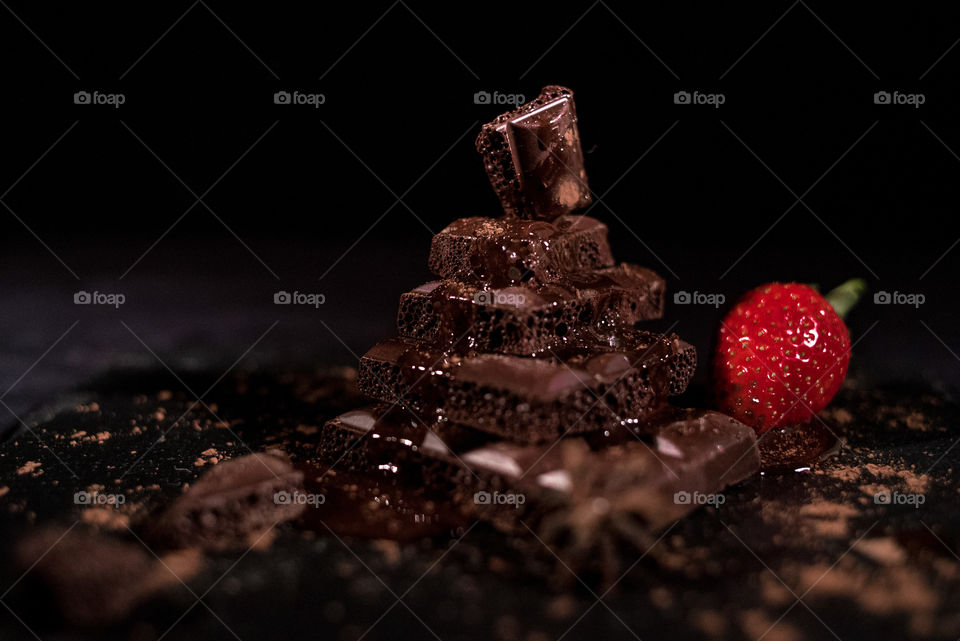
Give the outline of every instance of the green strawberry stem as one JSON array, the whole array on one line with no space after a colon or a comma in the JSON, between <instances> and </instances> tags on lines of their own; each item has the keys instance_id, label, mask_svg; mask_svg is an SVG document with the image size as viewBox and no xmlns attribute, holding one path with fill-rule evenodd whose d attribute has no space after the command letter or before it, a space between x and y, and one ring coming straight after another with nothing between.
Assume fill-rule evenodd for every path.
<instances>
[{"instance_id":1,"label":"green strawberry stem","mask_svg":"<svg viewBox=\"0 0 960 641\"><path fill-rule=\"evenodd\" d=\"M867 288L866 282L860 278L853 278L840 285L825 295L825 299L829 302L841 318L845 318L847 314L857 303Z\"/></svg>"}]
</instances>

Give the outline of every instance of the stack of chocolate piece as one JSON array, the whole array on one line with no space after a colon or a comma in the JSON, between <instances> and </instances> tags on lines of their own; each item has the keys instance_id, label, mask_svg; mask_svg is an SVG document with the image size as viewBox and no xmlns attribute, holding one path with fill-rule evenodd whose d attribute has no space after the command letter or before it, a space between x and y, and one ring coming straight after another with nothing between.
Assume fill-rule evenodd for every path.
<instances>
[{"instance_id":1,"label":"stack of chocolate piece","mask_svg":"<svg viewBox=\"0 0 960 641\"><path fill-rule=\"evenodd\" d=\"M600 496L615 504L614 492L631 492L630 512L654 529L680 516L697 501L677 499L682 493L710 495L757 472L759 463L753 430L717 412L674 409L666 400L686 389L696 365L696 349L676 336L644 330L644 321L663 317L665 289L663 278L643 267L613 261L606 225L580 212L591 204L572 91L551 85L534 100L484 126L476 144L505 213L499 217L473 217L456 220L433 238L428 267L439 278L400 296L397 336L373 346L360 360L359 389L376 403L333 419L324 427L323 452L339 469L400 474L449 490L472 513L494 517L521 503L526 507L511 514L528 514L576 496Z\"/></svg>"}]
</instances>

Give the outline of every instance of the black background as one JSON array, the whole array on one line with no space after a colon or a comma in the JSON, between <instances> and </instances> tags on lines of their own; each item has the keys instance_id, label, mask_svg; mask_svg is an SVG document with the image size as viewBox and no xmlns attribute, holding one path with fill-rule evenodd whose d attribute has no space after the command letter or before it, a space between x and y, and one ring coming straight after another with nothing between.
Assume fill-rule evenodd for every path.
<instances>
[{"instance_id":1,"label":"black background","mask_svg":"<svg viewBox=\"0 0 960 641\"><path fill-rule=\"evenodd\" d=\"M957 123L960 22L935 5L799 3L568 3L552 8L545 3L230 3L210 1L136 6L112 2L63 4L11 2L0 9L3 85L0 228L2 361L0 391L15 413L116 364L191 367L272 364L351 363L374 342L392 333L397 296L425 280L430 236L456 217L499 213L472 141L481 124L506 108L474 102L478 90L533 97L544 83L574 88L591 187L601 199L590 213L608 223L617 258L647 265L667 277L670 290L724 294L729 303L747 288L772 280L815 282L827 288L853 275L868 279L872 292L849 321L856 343L853 368L864 378L923 378L937 385L956 382L960 336L953 282L960 257L956 211L960 139ZM706 352L723 309L671 304L663 322ZM73 305L74 291L123 292L127 302L119 309ZM274 306L273 291L325 293L321 309ZM873 305L873 291L919 293L927 298L921 307ZM275 91L323 93L321 107L273 104ZM76 91L124 94L122 107L73 104ZM873 104L877 91L924 94L922 107ZM674 104L676 91L724 94L722 107Z\"/></svg>"}]
</instances>

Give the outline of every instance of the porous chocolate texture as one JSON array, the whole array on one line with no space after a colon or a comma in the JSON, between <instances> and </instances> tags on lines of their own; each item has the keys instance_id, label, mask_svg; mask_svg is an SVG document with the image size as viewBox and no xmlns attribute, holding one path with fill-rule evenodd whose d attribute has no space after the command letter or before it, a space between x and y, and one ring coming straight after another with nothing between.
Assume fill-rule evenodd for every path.
<instances>
[{"instance_id":1,"label":"porous chocolate texture","mask_svg":"<svg viewBox=\"0 0 960 641\"><path fill-rule=\"evenodd\" d=\"M485 289L458 281L433 281L401 296L398 314L398 332L400 336L445 345L454 350L471 350L530 355L571 343L585 342L593 338L602 340L622 328L631 328L638 322L661 317L663 305L662 281L645 278L644 271L624 265L596 275L603 285L586 282L587 288L579 289L573 286L552 285L538 288L516 287Z\"/></svg>"},{"instance_id":2,"label":"porous chocolate texture","mask_svg":"<svg viewBox=\"0 0 960 641\"><path fill-rule=\"evenodd\" d=\"M453 422L523 443L547 441L566 435L612 428L625 420L639 421L663 404L667 395L683 392L692 375L696 357L694 347L676 338L635 330L623 333L619 347L569 347L534 359L500 354L455 355L417 343L394 339L379 343L362 357L357 380L361 392L378 401L401 404L415 411L426 422L438 414Z\"/></svg>"},{"instance_id":3,"label":"porous chocolate texture","mask_svg":"<svg viewBox=\"0 0 960 641\"><path fill-rule=\"evenodd\" d=\"M303 512L305 505L289 499L296 492L303 489L303 473L294 469L288 457L283 453L272 451L265 453L257 453L221 463L209 471L196 482L147 528L147 538L159 545L171 548L195 546L216 550L249 547L251 535L255 536L276 523L295 519Z\"/></svg>"},{"instance_id":4,"label":"porous chocolate texture","mask_svg":"<svg viewBox=\"0 0 960 641\"><path fill-rule=\"evenodd\" d=\"M469 514L508 526L548 508L564 508L572 500L575 486L578 497L594 496L616 506L629 495L631 516L657 530L701 504L698 497L707 497L754 474L760 467L753 429L723 414L708 410L662 409L641 425L607 432L564 437L559 444L524 445L494 438L479 442L469 429L442 423L429 426L406 416L395 407L376 405L334 418L323 427L331 445L327 456L343 456L342 448L363 452L363 463L354 463L353 471L373 472L387 468L396 473L418 475L416 480L452 491L456 502ZM582 450L573 462L565 451L570 447ZM510 496L523 495L523 504L510 503Z\"/></svg>"},{"instance_id":5,"label":"porous chocolate texture","mask_svg":"<svg viewBox=\"0 0 960 641\"><path fill-rule=\"evenodd\" d=\"M407 479L415 485L425 483L435 486L443 486L451 481L456 472L451 454L477 448L495 440L494 436L441 419L433 419L428 424L410 410L395 404L380 403L342 414L324 423L317 453L327 461L337 461L337 468L353 472L373 474L386 472Z\"/></svg>"},{"instance_id":6,"label":"porous chocolate texture","mask_svg":"<svg viewBox=\"0 0 960 641\"><path fill-rule=\"evenodd\" d=\"M559 86L546 86L537 98L483 126L475 145L483 157L487 174L506 214L534 219L550 220L588 206L592 201L586 175L572 90Z\"/></svg>"},{"instance_id":7,"label":"porous chocolate texture","mask_svg":"<svg viewBox=\"0 0 960 641\"><path fill-rule=\"evenodd\" d=\"M633 326L636 322L662 317L664 301L664 280L652 271L634 265L623 264L569 276L565 281L536 286L512 286L495 289L452 279L431 282L401 296L398 314L398 332L400 336L445 345L452 349L472 350L529 355Z\"/></svg>"},{"instance_id":8,"label":"porous chocolate texture","mask_svg":"<svg viewBox=\"0 0 960 641\"><path fill-rule=\"evenodd\" d=\"M606 225L589 216L563 215L551 222L519 219L474 217L458 219L433 237L428 263L430 270L439 277L485 283L499 287L531 282L554 282L570 274L614 266L614 260L607 238L608 230Z\"/></svg>"}]
</instances>

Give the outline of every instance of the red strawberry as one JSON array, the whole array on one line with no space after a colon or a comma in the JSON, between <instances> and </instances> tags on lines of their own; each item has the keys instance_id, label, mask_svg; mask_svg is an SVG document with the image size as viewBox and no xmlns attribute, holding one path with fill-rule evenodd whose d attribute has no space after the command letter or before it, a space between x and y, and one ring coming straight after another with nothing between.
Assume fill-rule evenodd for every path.
<instances>
[{"instance_id":1,"label":"red strawberry","mask_svg":"<svg viewBox=\"0 0 960 641\"><path fill-rule=\"evenodd\" d=\"M770 283L750 291L737 302L722 321L714 362L713 391L720 409L751 426L760 434L771 428L803 423L826 406L839 389L847 372L850 356L850 335L840 315L826 298L809 286L796 283ZM843 313L848 310L865 287L863 281L854 279L829 294Z\"/></svg>"}]
</instances>

